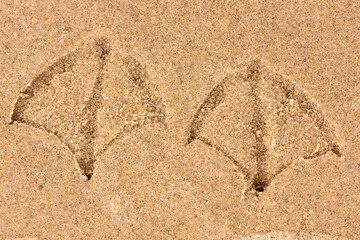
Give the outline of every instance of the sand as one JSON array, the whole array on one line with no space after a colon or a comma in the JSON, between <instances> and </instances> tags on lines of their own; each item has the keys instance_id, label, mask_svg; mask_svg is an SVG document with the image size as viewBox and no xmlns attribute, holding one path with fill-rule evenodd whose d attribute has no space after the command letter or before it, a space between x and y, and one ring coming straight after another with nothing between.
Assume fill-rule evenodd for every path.
<instances>
[{"instance_id":1,"label":"sand","mask_svg":"<svg viewBox=\"0 0 360 240\"><path fill-rule=\"evenodd\" d=\"M0 123L0 239L360 239L360 170L359 145L360 127L359 3L342 1L309 3L301 1L274 2L270 1L197 1L193 2L175 1L112 2L78 1L2 1L0 5L1 40Z\"/></svg>"}]
</instances>

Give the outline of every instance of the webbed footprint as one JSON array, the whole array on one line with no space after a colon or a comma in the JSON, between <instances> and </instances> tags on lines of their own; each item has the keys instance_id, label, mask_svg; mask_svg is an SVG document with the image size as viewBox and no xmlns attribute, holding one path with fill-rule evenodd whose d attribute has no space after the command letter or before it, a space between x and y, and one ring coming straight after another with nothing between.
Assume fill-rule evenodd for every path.
<instances>
[{"instance_id":1,"label":"webbed footprint","mask_svg":"<svg viewBox=\"0 0 360 240\"><path fill-rule=\"evenodd\" d=\"M244 176L250 183L251 188L261 192L267 187L274 178L295 160L299 158L311 159L332 152L341 157L338 145L332 129L319 107L305 95L305 93L282 76L271 72L259 61L253 61L248 66L246 72L228 76L211 91L197 111L190 126L190 135L188 139L189 144L195 140L199 140L221 152L241 170Z\"/></svg>"},{"instance_id":2,"label":"webbed footprint","mask_svg":"<svg viewBox=\"0 0 360 240\"><path fill-rule=\"evenodd\" d=\"M118 139L129 133L136 127L156 122L165 123L165 109L162 99L158 94L155 87L151 83L145 68L135 58L117 54L117 49L112 49L108 40L104 38L97 38L84 44L68 54L59 58L34 79L22 92L15 105L11 118L11 123L17 122L26 124L53 134L59 138L62 143L66 145L74 155L84 175L90 180L97 157L103 153Z\"/></svg>"}]
</instances>

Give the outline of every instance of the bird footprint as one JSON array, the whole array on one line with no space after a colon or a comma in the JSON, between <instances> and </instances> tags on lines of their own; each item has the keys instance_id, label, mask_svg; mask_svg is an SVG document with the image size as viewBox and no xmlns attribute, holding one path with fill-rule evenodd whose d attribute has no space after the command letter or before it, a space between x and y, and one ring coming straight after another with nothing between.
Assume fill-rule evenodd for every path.
<instances>
[{"instance_id":1,"label":"bird footprint","mask_svg":"<svg viewBox=\"0 0 360 240\"><path fill-rule=\"evenodd\" d=\"M254 61L249 64L245 73L239 73L227 77L212 89L197 111L190 125L190 134L188 138L188 143L198 140L222 153L240 169L244 176L250 183L250 188L260 192L264 191L274 178L298 158L310 159L332 152L340 158L341 154L332 129L319 108L297 87L282 76L271 72L259 61Z\"/></svg>"},{"instance_id":2,"label":"bird footprint","mask_svg":"<svg viewBox=\"0 0 360 240\"><path fill-rule=\"evenodd\" d=\"M122 54L113 50L106 38L98 38L88 42L66 55L59 58L34 79L21 93L14 107L10 124L14 122L23 123L56 135L64 145L65 144L75 157L84 175L90 180L94 170L94 164L99 156L105 152L114 142L129 133L134 129L147 124L164 123L165 119L165 107L162 99L158 94L155 86L151 84L147 71L137 59Z\"/></svg>"}]
</instances>

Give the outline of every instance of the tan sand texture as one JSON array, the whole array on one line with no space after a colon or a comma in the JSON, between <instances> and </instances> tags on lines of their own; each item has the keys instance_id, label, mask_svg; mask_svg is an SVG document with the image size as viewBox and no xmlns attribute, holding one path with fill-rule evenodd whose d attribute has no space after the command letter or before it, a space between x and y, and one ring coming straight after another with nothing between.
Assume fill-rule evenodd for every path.
<instances>
[{"instance_id":1,"label":"tan sand texture","mask_svg":"<svg viewBox=\"0 0 360 240\"><path fill-rule=\"evenodd\" d=\"M2 1L0 5L1 40L0 123L0 239L356 239L360 238L360 205L359 118L360 114L359 47L359 4L351 1L317 2L287 1L167 1L120 2L72 1Z\"/></svg>"}]
</instances>

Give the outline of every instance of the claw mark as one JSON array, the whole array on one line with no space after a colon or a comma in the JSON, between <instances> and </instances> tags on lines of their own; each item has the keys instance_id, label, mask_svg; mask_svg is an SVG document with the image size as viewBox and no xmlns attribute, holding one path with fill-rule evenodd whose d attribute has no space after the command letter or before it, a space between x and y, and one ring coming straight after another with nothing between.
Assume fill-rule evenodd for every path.
<instances>
[{"instance_id":1,"label":"claw mark","mask_svg":"<svg viewBox=\"0 0 360 240\"><path fill-rule=\"evenodd\" d=\"M187 141L188 145L196 139L220 152L238 167L250 184L250 188L260 192L264 191L274 178L290 165L296 158L312 159L331 152L341 157L339 146L335 141L335 136L323 113L304 93L280 75L271 73L258 61L254 61L249 64L245 78L239 72L236 77L228 76L211 91L197 111L190 125L190 135Z\"/></svg>"},{"instance_id":2,"label":"claw mark","mask_svg":"<svg viewBox=\"0 0 360 240\"><path fill-rule=\"evenodd\" d=\"M66 145L75 157L84 175L90 180L94 170L94 164L99 156L105 152L116 140L120 139L137 127L157 122L164 124L165 120L165 108L161 97L156 96L154 89L148 84L149 78L145 69L135 58L127 57L119 65L125 64L128 78L123 80L132 82L134 86L123 86L139 90L129 90L137 92L135 96L119 96L127 101L123 104L128 105L127 110L134 114L130 122L123 123L121 127L114 126L104 130L104 126L110 121L99 118L100 112L112 115L112 110L121 107L117 101L113 99L110 104L108 100L112 97L105 94L107 101L104 100L104 81L110 82L115 79L110 79L106 68L110 55L111 47L106 38L98 38L84 48L79 48L57 60L27 86L18 99L13 110L10 125L15 122L24 123L32 127L41 129L58 137L61 142ZM102 138L104 131L115 134L110 140ZM126 112L114 114L119 117L123 114L128 114ZM101 146L97 146L97 141L103 142ZM109 109L111 104L113 108Z\"/></svg>"},{"instance_id":3,"label":"claw mark","mask_svg":"<svg viewBox=\"0 0 360 240\"><path fill-rule=\"evenodd\" d=\"M143 89L145 85L145 80L148 78L147 73L145 70L137 60L131 57L128 57L124 59L124 62L127 66L130 76L130 80L137 86L141 89Z\"/></svg>"},{"instance_id":4,"label":"claw mark","mask_svg":"<svg viewBox=\"0 0 360 240\"><path fill-rule=\"evenodd\" d=\"M310 159L318 157L323 155L330 151L331 151L339 157L341 157L342 156L339 149L339 145L336 143L331 143L331 144L322 149L317 151L310 155L304 156L304 159Z\"/></svg>"}]
</instances>

